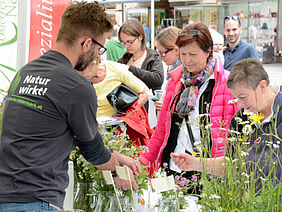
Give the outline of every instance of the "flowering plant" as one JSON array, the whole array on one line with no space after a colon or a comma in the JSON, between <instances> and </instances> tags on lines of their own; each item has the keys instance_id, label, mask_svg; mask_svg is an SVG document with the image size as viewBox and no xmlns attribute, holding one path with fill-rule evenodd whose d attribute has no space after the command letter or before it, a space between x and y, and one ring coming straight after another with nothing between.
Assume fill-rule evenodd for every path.
<instances>
[{"instance_id":1,"label":"flowering plant","mask_svg":"<svg viewBox=\"0 0 282 212\"><path fill-rule=\"evenodd\" d=\"M280 182L277 182L276 175L278 165L281 166L279 158L280 144L281 140L275 131L276 127L276 121L277 117L269 123L267 128L259 122L264 118L260 113L255 113L245 112L240 116L234 117L235 128L231 130L223 128L221 129L229 133L227 140L229 146L226 150L225 159L221 165L225 168L224 174L220 177L213 176L211 177L205 172L202 173L202 179L203 191L201 195L200 203L206 210L235 211L281 211L281 206L282 188Z\"/></svg>"},{"instance_id":2,"label":"flowering plant","mask_svg":"<svg viewBox=\"0 0 282 212\"><path fill-rule=\"evenodd\" d=\"M93 183L94 187L92 190L92 193L97 196L108 191L114 194L114 190L112 185L107 185L103 177L101 170L97 168L87 161L85 159L80 153L78 148L75 148L72 152L71 159L74 163L74 174L75 182ZM128 136L125 132L120 132L115 128L110 127L106 125L99 125L99 132L100 132L104 142L107 146L117 151L122 154L137 160L139 155L148 149L144 146L136 146L130 140ZM135 180L140 190L138 191L142 192L142 188L147 190L148 179L147 174L143 167L141 166L142 170L141 174L135 178ZM131 191L124 191L118 190L119 196L126 196L132 198ZM108 197L106 201L110 201ZM107 206L110 203L106 203Z\"/></svg>"}]
</instances>

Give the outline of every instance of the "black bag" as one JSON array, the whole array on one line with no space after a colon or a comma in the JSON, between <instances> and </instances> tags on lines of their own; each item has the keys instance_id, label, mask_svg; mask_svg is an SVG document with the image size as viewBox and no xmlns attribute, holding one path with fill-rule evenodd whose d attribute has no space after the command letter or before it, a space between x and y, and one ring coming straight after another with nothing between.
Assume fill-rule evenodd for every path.
<instances>
[{"instance_id":1,"label":"black bag","mask_svg":"<svg viewBox=\"0 0 282 212\"><path fill-rule=\"evenodd\" d=\"M139 95L123 84L121 84L108 94L106 97L108 101L114 108L118 114L124 114L129 107L139 98Z\"/></svg>"}]
</instances>

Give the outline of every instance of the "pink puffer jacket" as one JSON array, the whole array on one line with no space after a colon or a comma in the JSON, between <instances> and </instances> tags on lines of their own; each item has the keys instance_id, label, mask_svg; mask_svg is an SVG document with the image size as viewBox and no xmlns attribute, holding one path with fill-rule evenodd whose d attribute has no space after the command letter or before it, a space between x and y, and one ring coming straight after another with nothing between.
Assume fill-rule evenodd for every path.
<instances>
[{"instance_id":1,"label":"pink puffer jacket","mask_svg":"<svg viewBox=\"0 0 282 212\"><path fill-rule=\"evenodd\" d=\"M231 119L236 112L237 108L232 104L228 104L229 100L234 99L231 94L230 90L227 88L226 84L229 72L224 69L220 62L216 62L214 73L215 83L213 90L212 97L212 101L210 111L210 118L212 125L211 127L212 131L212 144L211 153L212 157L216 157L223 156L225 152L226 138L225 132L219 128L228 128L229 123ZM153 135L152 136L149 143L147 145L149 151L140 155L139 159L141 163L147 165L151 164L157 159L157 169L161 163L161 157L169 136L172 116L173 114L169 111L174 111L175 104L169 109L176 94L180 91L183 84L180 80L181 78L181 74L182 64L173 71L169 73L171 77L169 81L164 100L160 113L159 119Z\"/></svg>"}]
</instances>

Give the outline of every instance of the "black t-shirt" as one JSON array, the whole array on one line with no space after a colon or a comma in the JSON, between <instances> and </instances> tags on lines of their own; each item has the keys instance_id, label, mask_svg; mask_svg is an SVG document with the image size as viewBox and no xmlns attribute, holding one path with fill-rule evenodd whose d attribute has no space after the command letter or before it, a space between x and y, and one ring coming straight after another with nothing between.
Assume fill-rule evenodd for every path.
<instances>
[{"instance_id":1,"label":"black t-shirt","mask_svg":"<svg viewBox=\"0 0 282 212\"><path fill-rule=\"evenodd\" d=\"M81 141L89 141L93 139L98 131L98 126L96 118L97 104L96 94L95 90L89 81L77 73L73 68L71 63L65 56L58 52L51 50L40 57L24 66L17 74L11 84L4 110L2 125L2 134L0 146L0 202L31 202L41 200L60 206L62 206L65 194L65 189L68 184L68 177L67 172L69 155L73 147L74 139ZM105 155L104 161L109 160L109 155Z\"/></svg>"}]
</instances>

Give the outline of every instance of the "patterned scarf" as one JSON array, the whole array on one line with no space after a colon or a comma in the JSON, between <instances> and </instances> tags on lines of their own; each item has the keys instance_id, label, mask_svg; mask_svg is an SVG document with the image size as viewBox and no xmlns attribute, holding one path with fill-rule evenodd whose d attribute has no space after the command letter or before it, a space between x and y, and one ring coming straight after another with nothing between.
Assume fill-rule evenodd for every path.
<instances>
[{"instance_id":1,"label":"patterned scarf","mask_svg":"<svg viewBox=\"0 0 282 212\"><path fill-rule=\"evenodd\" d=\"M179 115L185 115L189 114L189 112L195 109L196 101L200 85L203 83L214 73L215 63L216 62L214 58L210 58L206 66L205 70L198 74L197 75L193 75L183 66L182 72L182 76L181 80L183 83L185 88L181 95L178 103L176 106L176 111L177 111Z\"/></svg>"}]
</instances>

